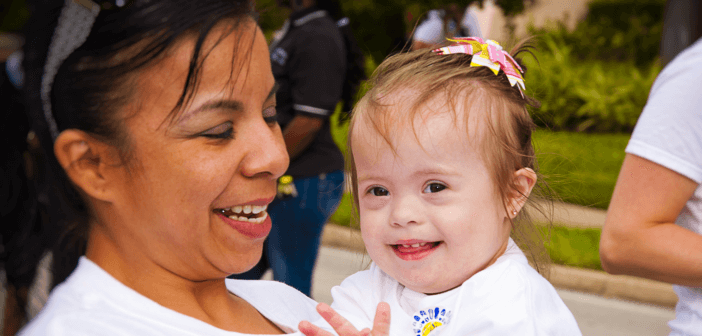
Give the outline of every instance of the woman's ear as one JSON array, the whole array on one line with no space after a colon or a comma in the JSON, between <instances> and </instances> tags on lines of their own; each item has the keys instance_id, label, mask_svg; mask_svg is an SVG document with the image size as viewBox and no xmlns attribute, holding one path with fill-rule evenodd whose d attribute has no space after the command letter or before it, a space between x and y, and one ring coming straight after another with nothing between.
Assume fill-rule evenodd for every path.
<instances>
[{"instance_id":1,"label":"woman's ear","mask_svg":"<svg viewBox=\"0 0 702 336\"><path fill-rule=\"evenodd\" d=\"M514 173L514 181L513 185L516 189L512 191L508 204L511 206L508 209L509 213L508 216L513 219L521 210L537 181L537 174L530 168L522 168Z\"/></svg>"},{"instance_id":2,"label":"woman's ear","mask_svg":"<svg viewBox=\"0 0 702 336\"><path fill-rule=\"evenodd\" d=\"M59 163L66 172L70 180L84 192L91 197L105 201L110 201L112 196L109 186L110 181L108 171L114 167L114 163L110 159L114 157L113 148L82 131L74 129L68 129L60 133L54 144L54 152Z\"/></svg>"}]
</instances>

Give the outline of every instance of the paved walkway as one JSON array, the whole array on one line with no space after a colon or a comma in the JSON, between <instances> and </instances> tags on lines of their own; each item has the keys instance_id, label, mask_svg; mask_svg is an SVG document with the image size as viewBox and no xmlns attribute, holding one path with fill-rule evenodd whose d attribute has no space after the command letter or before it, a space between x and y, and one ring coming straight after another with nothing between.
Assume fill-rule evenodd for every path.
<instances>
[{"instance_id":1,"label":"paved walkway","mask_svg":"<svg viewBox=\"0 0 702 336\"><path fill-rule=\"evenodd\" d=\"M606 211L604 210L577 205L560 202L553 202L552 209L553 209L552 220L555 225L564 225L573 227L588 228L601 228L604 224L606 216ZM531 212L535 222L544 222L548 219L539 212L533 211ZM549 205L542 203L540 205L545 209L549 209Z\"/></svg>"}]
</instances>

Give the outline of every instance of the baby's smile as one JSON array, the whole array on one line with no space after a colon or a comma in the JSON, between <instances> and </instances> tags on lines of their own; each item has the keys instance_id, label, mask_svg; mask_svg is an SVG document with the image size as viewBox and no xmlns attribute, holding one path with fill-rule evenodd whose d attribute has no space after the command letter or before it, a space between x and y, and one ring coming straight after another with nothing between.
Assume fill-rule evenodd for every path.
<instances>
[{"instance_id":1,"label":"baby's smile","mask_svg":"<svg viewBox=\"0 0 702 336\"><path fill-rule=\"evenodd\" d=\"M392 244L390 245L397 256L402 259L408 261L413 261L420 260L430 255L439 245L443 243L442 241L433 242L419 241L409 241L396 244Z\"/></svg>"}]
</instances>

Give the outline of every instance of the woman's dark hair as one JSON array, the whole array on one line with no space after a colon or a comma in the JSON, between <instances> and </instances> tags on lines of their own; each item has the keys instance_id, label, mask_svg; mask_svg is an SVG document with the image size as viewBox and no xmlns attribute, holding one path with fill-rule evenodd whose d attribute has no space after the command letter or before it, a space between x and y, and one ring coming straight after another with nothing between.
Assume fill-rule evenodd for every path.
<instances>
[{"instance_id":1,"label":"woman's dark hair","mask_svg":"<svg viewBox=\"0 0 702 336\"><path fill-rule=\"evenodd\" d=\"M158 61L165 51L186 36L197 38L183 91L172 114L188 103L197 86L201 65L207 55L207 50L202 50L204 40L216 25L225 20L232 23L229 34L241 23L253 19L253 5L248 1L224 0L128 0L122 8L110 2L97 2L102 8L85 42L62 63L55 77L51 92L52 113L59 130L78 129L119 149L124 162L128 161L130 142L123 128L124 115L117 113L130 98L134 88L128 85L132 75ZM40 245L25 244L31 241L15 241L13 246L41 254L45 251L31 251L49 246L53 253L53 285L60 283L71 273L85 249L90 215L88 205L70 181L54 155L53 142L43 110L40 89L49 46L65 0L38 0L31 3L33 13L25 33L24 58L23 66L25 75L22 104L10 113L27 114L31 121L31 127L39 141L37 166L41 167L32 182L17 168L15 176L28 186L26 190L28 200L25 204L17 203L11 211L25 214L15 225L20 226L34 224L40 216L49 228L51 242ZM15 136L26 143L27 132L23 130ZM9 163L21 159L14 157L6 159Z\"/></svg>"}]
</instances>

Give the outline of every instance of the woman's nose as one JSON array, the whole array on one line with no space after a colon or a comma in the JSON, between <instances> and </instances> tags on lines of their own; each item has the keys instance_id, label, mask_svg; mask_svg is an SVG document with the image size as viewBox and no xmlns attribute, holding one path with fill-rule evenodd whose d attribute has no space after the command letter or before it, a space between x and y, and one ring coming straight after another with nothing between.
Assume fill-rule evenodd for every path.
<instances>
[{"instance_id":1,"label":"woman's nose","mask_svg":"<svg viewBox=\"0 0 702 336\"><path fill-rule=\"evenodd\" d=\"M406 196L395 197L391 215L391 226L404 226L416 224L421 224L424 222L423 213L423 208L419 199L413 195L404 195Z\"/></svg>"},{"instance_id":2,"label":"woman's nose","mask_svg":"<svg viewBox=\"0 0 702 336\"><path fill-rule=\"evenodd\" d=\"M289 165L289 158L280 127L270 127L267 123L263 122L262 128L260 125L249 130L251 135L248 139L249 151L242 166L242 175L249 177L254 177L261 174L270 176L271 178L276 179L285 173Z\"/></svg>"}]
</instances>

